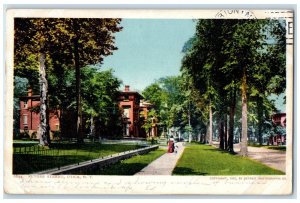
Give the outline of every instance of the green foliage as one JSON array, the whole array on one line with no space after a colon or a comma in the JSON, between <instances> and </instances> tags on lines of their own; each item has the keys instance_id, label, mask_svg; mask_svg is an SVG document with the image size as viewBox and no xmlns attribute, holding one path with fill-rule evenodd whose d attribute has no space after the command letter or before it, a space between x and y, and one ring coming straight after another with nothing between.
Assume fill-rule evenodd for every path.
<instances>
[{"instance_id":1,"label":"green foliage","mask_svg":"<svg viewBox=\"0 0 300 203\"><path fill-rule=\"evenodd\" d=\"M142 94L143 94L144 98L151 103L157 107L161 107L162 105L166 105L166 99L165 93L158 82L157 82L155 83L154 83L145 88L145 89Z\"/></svg>"},{"instance_id":2,"label":"green foliage","mask_svg":"<svg viewBox=\"0 0 300 203\"><path fill-rule=\"evenodd\" d=\"M102 63L103 56L111 55L113 51L117 49L114 45L114 38L113 33L121 31L122 27L117 26L122 19L96 18L16 18L15 21L15 60L15 64L21 64L23 63L32 64L27 62L37 61L37 56L42 48L47 54L47 60L50 66L58 72L62 65L69 66L74 66L74 42L77 41L80 61L80 68L90 64ZM33 54L32 58L27 57Z\"/></svg>"},{"instance_id":3,"label":"green foliage","mask_svg":"<svg viewBox=\"0 0 300 203\"><path fill-rule=\"evenodd\" d=\"M48 84L48 97L51 110L64 112L77 111L78 117L81 117L81 96L80 91L81 87L80 82L80 73L79 68L94 64L101 64L104 57L112 54L117 48L114 44L115 40L114 33L121 31L123 29L119 25L121 19L99 18L15 18L15 28L14 67L16 75L28 79L31 86L38 91L39 77L39 67L38 58L41 53L45 54L46 58L46 68ZM84 111L90 114L96 114L99 109L95 109L96 103L90 109L84 108ZM112 91L116 91L113 83L105 86L106 89L112 87ZM91 101L88 97L84 102L87 103ZM111 73L107 73L108 80ZM99 107L103 106L100 101ZM104 94L102 100L106 99ZM101 115L105 118L108 115ZM65 122L61 118L60 122ZM97 88L95 84L93 89Z\"/></svg>"},{"instance_id":4,"label":"green foliage","mask_svg":"<svg viewBox=\"0 0 300 203\"><path fill-rule=\"evenodd\" d=\"M260 20L256 19L250 20L219 20L203 19L198 21L196 28L196 34L184 47L185 56L182 61L182 73L191 78L191 88L198 91L198 103L197 107L204 116L208 116L208 105L212 106L214 111L217 113L216 118L221 121L220 115L229 114L228 109L232 111L240 111L235 108L236 104L236 90L243 85L244 93L239 96L250 96L250 101L257 102L257 105L250 105L248 117L260 126L262 126L262 120L267 118L270 113L274 110L272 103L266 99L270 93L280 93L284 91L285 87L285 34L284 23L280 20ZM259 127L259 132L261 132L262 127ZM246 104L248 100L243 100ZM247 83L242 84L243 80ZM244 121L244 127L246 126Z\"/></svg>"},{"instance_id":5,"label":"green foliage","mask_svg":"<svg viewBox=\"0 0 300 203\"><path fill-rule=\"evenodd\" d=\"M61 132L59 131L55 131L54 130L53 135L54 140L60 140L61 138Z\"/></svg>"},{"instance_id":6,"label":"green foliage","mask_svg":"<svg viewBox=\"0 0 300 203\"><path fill-rule=\"evenodd\" d=\"M121 81L114 76L112 70L100 71L95 68L89 67L81 68L82 88L83 108L83 112L87 115L94 117L92 125L98 124L96 127L97 136L116 136L121 135L122 127L121 113L118 104L118 89L121 83Z\"/></svg>"},{"instance_id":7,"label":"green foliage","mask_svg":"<svg viewBox=\"0 0 300 203\"><path fill-rule=\"evenodd\" d=\"M155 118L156 120L158 116L155 109L151 109L148 113L146 119L145 116L144 117L143 113L142 111L140 116L142 120L143 118L143 123L142 128L144 128L146 132L147 136L150 136L150 130L152 129L153 123L153 121Z\"/></svg>"},{"instance_id":8,"label":"green foliage","mask_svg":"<svg viewBox=\"0 0 300 203\"><path fill-rule=\"evenodd\" d=\"M155 108L161 129L167 129L172 127L176 127L184 131L189 122L189 118L193 128L203 125L202 115L206 113L202 111L197 106L201 102L198 96L198 92L193 89L191 83L190 78L183 74L180 76L171 76L160 78L157 82L152 84L146 88L143 92L145 99L149 101L155 105ZM146 123L145 127L150 129L151 126L150 123Z\"/></svg>"}]
</instances>

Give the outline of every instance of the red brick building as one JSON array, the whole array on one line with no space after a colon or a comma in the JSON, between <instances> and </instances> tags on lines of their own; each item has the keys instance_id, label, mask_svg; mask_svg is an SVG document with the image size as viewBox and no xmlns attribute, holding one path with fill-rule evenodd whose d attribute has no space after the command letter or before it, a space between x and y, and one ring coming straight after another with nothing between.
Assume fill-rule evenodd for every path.
<instances>
[{"instance_id":1,"label":"red brick building","mask_svg":"<svg viewBox=\"0 0 300 203\"><path fill-rule=\"evenodd\" d=\"M272 117L272 121L275 125L279 125L285 128L286 126L286 113L276 113L278 114L273 114Z\"/></svg>"},{"instance_id":2,"label":"red brick building","mask_svg":"<svg viewBox=\"0 0 300 203\"><path fill-rule=\"evenodd\" d=\"M126 85L124 91L120 91L118 98L119 106L122 110L123 114L122 116L123 122L123 136L128 137L147 137L145 130L142 126L144 125L144 120L148 118L148 113L151 108L153 108L153 105L147 102L143 101L143 96L135 91L130 91L129 87L130 86ZM31 138L35 135L38 140L39 138L38 131L40 120L39 109L40 99L40 95L32 95L32 91L30 88L28 91L28 95L19 97L20 99L20 132L27 132ZM52 112L49 114L50 120L49 122L51 134L50 132L51 139L53 138L52 133L60 130L72 131L74 123L77 124L71 119L73 118L68 119L64 122L64 126L60 126L59 118L55 113ZM157 136L157 119L152 117L152 127L150 132L150 136ZM65 132L64 134L69 134ZM143 117L140 115L143 114Z\"/></svg>"},{"instance_id":3,"label":"red brick building","mask_svg":"<svg viewBox=\"0 0 300 203\"><path fill-rule=\"evenodd\" d=\"M33 95L32 93L32 89L28 89L28 95L19 97L20 101L20 133L24 132L28 133L30 137L36 138L39 139L38 131L40 120L40 116L38 111L40 102L40 96L38 95ZM50 128L51 132L58 131L60 128L59 120L56 114L50 112L49 116L50 120L49 119ZM52 136L52 133L50 133L50 136Z\"/></svg>"},{"instance_id":4,"label":"red brick building","mask_svg":"<svg viewBox=\"0 0 300 203\"><path fill-rule=\"evenodd\" d=\"M123 112L123 136L128 136L139 137L140 129L141 128L140 123L140 118L139 114L140 106L140 100L144 97L137 92L135 91L130 91L129 87L130 86L126 85L125 90L120 92L119 95L118 99L119 105Z\"/></svg>"},{"instance_id":5,"label":"red brick building","mask_svg":"<svg viewBox=\"0 0 300 203\"><path fill-rule=\"evenodd\" d=\"M269 144L274 145L285 145L286 143L286 134L284 133L278 133L273 136L269 137ZM286 113L277 113L272 115L272 121L275 126L280 126L284 128L286 128Z\"/></svg>"},{"instance_id":6,"label":"red brick building","mask_svg":"<svg viewBox=\"0 0 300 203\"><path fill-rule=\"evenodd\" d=\"M154 107L153 106L153 105L147 102L143 102L143 96L138 93L139 92L134 91L130 91L130 87L126 84L124 91L119 92L119 97L118 99L119 105L123 112L123 136L134 137L147 137L145 130L142 127L144 123L144 120L147 119L149 110ZM153 136L157 136L157 119L153 118L152 122L153 122L151 131L150 135ZM141 114L143 114L143 118L142 119Z\"/></svg>"}]
</instances>

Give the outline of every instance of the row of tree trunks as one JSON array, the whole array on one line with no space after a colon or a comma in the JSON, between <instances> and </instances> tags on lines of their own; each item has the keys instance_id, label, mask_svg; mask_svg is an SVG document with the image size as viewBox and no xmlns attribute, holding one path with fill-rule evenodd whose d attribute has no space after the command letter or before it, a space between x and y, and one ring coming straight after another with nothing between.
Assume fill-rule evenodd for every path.
<instances>
[{"instance_id":1,"label":"row of tree trunks","mask_svg":"<svg viewBox=\"0 0 300 203\"><path fill-rule=\"evenodd\" d=\"M235 88L234 88L231 94L231 100L232 102L230 106L229 117L229 130L227 131L227 114L220 114L218 118L218 127L220 143L219 148L228 150L230 152L234 152L233 146L234 128L234 120L236 97L236 92ZM247 147L247 137L248 139L247 131L248 127L247 122L247 80L246 75L244 69L244 73L241 87L242 103L242 127L240 148L240 152L242 156L247 156L248 152ZM227 134L228 132L228 145L227 142ZM261 135L261 126L259 131ZM261 111L261 118L263 113ZM262 120L262 118L259 119Z\"/></svg>"}]
</instances>

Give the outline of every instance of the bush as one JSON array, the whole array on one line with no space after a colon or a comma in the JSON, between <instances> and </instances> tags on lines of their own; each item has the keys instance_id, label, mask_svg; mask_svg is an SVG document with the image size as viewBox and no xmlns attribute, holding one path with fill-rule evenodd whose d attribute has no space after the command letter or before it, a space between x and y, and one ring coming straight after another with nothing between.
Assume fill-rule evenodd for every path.
<instances>
[{"instance_id":1,"label":"bush","mask_svg":"<svg viewBox=\"0 0 300 203\"><path fill-rule=\"evenodd\" d=\"M149 137L151 138L147 138L147 141L151 143L151 145L157 144L158 142L157 138Z\"/></svg>"},{"instance_id":2,"label":"bush","mask_svg":"<svg viewBox=\"0 0 300 203\"><path fill-rule=\"evenodd\" d=\"M53 139L56 140L60 140L61 138L61 132L59 131L52 131L53 135Z\"/></svg>"},{"instance_id":3,"label":"bush","mask_svg":"<svg viewBox=\"0 0 300 203\"><path fill-rule=\"evenodd\" d=\"M31 134L31 139L37 139L37 132L36 131Z\"/></svg>"},{"instance_id":4,"label":"bush","mask_svg":"<svg viewBox=\"0 0 300 203\"><path fill-rule=\"evenodd\" d=\"M22 132L19 134L19 138L22 139L30 139L30 137L28 133L29 132Z\"/></svg>"},{"instance_id":5,"label":"bush","mask_svg":"<svg viewBox=\"0 0 300 203\"><path fill-rule=\"evenodd\" d=\"M17 132L13 134L13 139L20 139L20 132Z\"/></svg>"}]
</instances>

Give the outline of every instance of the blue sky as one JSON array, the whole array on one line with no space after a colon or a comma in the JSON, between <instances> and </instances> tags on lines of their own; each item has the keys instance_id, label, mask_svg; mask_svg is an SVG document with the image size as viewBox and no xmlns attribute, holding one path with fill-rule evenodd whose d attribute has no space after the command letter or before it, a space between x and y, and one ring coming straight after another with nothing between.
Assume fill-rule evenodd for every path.
<instances>
[{"instance_id":1,"label":"blue sky","mask_svg":"<svg viewBox=\"0 0 300 203\"><path fill-rule=\"evenodd\" d=\"M116 44L118 50L114 51L113 55L105 58L103 63L101 66L101 70L113 69L115 76L119 78L123 81L123 85L130 85L130 90L137 90L141 91L156 80L163 76L178 75L183 55L181 51L184 44L188 39L194 35L195 31L195 22L190 19L181 19L177 20L173 19L123 19L121 23L123 30L115 35L116 37Z\"/></svg>"},{"instance_id":2,"label":"blue sky","mask_svg":"<svg viewBox=\"0 0 300 203\"><path fill-rule=\"evenodd\" d=\"M105 58L100 70L114 69L114 75L123 81L122 90L125 85L130 85L130 89L142 92L143 89L161 77L168 76L178 75L180 70L181 62L183 55L181 51L184 43L194 35L196 23L190 19L123 19L121 23L123 30L115 35L116 39L115 43L118 48L112 55ZM273 95L271 99L276 100L275 105L281 112L285 112L285 104L283 104L283 94L278 97Z\"/></svg>"}]
</instances>

